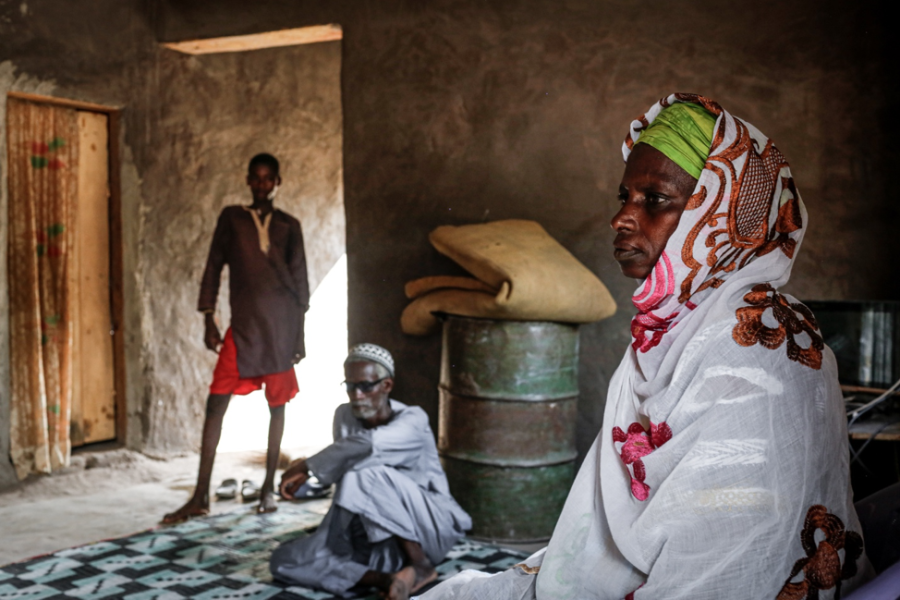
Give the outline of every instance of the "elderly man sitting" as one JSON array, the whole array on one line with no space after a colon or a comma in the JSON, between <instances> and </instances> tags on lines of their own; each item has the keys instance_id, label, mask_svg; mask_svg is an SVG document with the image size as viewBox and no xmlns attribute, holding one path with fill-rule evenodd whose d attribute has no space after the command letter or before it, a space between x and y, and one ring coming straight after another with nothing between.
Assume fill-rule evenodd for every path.
<instances>
[{"instance_id":1,"label":"elderly man sitting","mask_svg":"<svg viewBox=\"0 0 900 600\"><path fill-rule=\"evenodd\" d=\"M311 536L282 544L272 555L269 567L277 580L319 588L341 596L353 595L350 588L370 585L382 589L390 600L404 599L437 577L434 567L471 525L471 519L450 495L447 480L439 461L434 438L424 410L388 398L393 385L394 365L390 352L370 343L353 346L344 364L349 403L336 409L333 426L334 443L310 458L297 460L283 473L281 495L290 499L312 473L323 484L338 483L333 504L318 530Z\"/></svg>"}]
</instances>

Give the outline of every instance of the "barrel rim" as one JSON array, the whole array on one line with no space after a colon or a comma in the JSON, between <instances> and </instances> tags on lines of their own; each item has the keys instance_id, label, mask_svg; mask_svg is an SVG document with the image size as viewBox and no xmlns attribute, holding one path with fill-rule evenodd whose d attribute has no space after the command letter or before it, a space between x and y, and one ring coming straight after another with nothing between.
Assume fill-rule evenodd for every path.
<instances>
[{"instance_id":1,"label":"barrel rim","mask_svg":"<svg viewBox=\"0 0 900 600\"><path fill-rule=\"evenodd\" d=\"M542 324L557 325L572 328L578 331L580 327L581 323L573 322L544 320L524 319L516 319L481 317L474 317L436 311L432 314L439 319L444 325L454 320L464 321L485 322L524 323L529 324Z\"/></svg>"}]
</instances>

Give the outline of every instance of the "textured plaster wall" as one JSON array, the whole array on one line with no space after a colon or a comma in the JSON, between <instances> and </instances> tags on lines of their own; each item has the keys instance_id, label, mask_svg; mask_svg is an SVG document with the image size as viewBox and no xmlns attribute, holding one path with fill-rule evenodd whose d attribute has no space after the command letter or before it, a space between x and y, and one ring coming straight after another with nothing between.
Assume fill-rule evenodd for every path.
<instances>
[{"instance_id":1,"label":"textured plaster wall","mask_svg":"<svg viewBox=\"0 0 900 600\"><path fill-rule=\"evenodd\" d=\"M61 4L52 0L0 1L0 488L15 480L9 462L9 380L7 248L6 123L5 102L8 91L31 92L122 108L122 125L120 134L127 388L128 446L155 453L196 448L213 356L200 343L202 320L195 311L198 283L218 210L225 204L248 201L243 178L250 155L267 150L282 158L284 182L277 204L303 221L310 267L310 283L314 287L344 251L344 236L341 161L340 44L332 43L239 54L190 58L158 47L156 32L162 15L155 0L80 0ZM220 315L227 322L227 310Z\"/></svg>"},{"instance_id":2,"label":"textured plaster wall","mask_svg":"<svg viewBox=\"0 0 900 600\"><path fill-rule=\"evenodd\" d=\"M897 254L898 191L888 183L898 154L885 143L898 129L889 117L897 107L892 69L896 56L879 2L768 1L728 5L705 0L661 3L644 0L492 1L335 1L328 4L279 0L248 6L236 0L223 0L213 5L197 0L166 3L162 36L170 40L241 33L335 21L343 26L344 149L351 342L369 340L389 346L398 360L397 398L423 406L436 417L440 339L404 337L398 326L406 280L456 270L428 246L426 234L436 226L514 217L538 220L608 285L621 306L615 318L582 328L580 448L584 451L600 426L608 382L629 341L630 297L636 284L621 277L610 253L615 193L622 170L620 146L629 122L669 91L704 92L772 137L789 159L812 221L789 291L803 298L900 298L891 257Z\"/></svg>"}]
</instances>

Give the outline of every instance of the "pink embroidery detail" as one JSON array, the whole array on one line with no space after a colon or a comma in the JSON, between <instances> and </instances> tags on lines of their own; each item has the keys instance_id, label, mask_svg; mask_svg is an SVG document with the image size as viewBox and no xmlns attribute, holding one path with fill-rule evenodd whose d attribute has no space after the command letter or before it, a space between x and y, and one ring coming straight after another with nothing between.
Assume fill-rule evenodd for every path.
<instances>
[{"instance_id":1,"label":"pink embroidery detail","mask_svg":"<svg viewBox=\"0 0 900 600\"><path fill-rule=\"evenodd\" d=\"M625 596L624 600L634 600L634 595L638 590L642 588L644 584L641 584L639 587Z\"/></svg>"},{"instance_id":2,"label":"pink embroidery detail","mask_svg":"<svg viewBox=\"0 0 900 600\"><path fill-rule=\"evenodd\" d=\"M674 291L674 271L669 258L664 251L656 264L651 274L645 281L644 287L640 294L633 298L633 303L640 313L648 312L659 306L666 296L671 295Z\"/></svg>"},{"instance_id":3,"label":"pink embroidery detail","mask_svg":"<svg viewBox=\"0 0 900 600\"><path fill-rule=\"evenodd\" d=\"M650 454L672 438L673 433L667 423L663 422L658 425L651 422L649 430L645 429L639 422L634 422L628 428L627 433L617 426L612 429L613 442L624 443L620 450L620 455L625 465L632 465L631 490L635 498L644 502L649 496L649 486L644 483L646 472L642 458Z\"/></svg>"},{"instance_id":4,"label":"pink embroidery detail","mask_svg":"<svg viewBox=\"0 0 900 600\"><path fill-rule=\"evenodd\" d=\"M632 346L635 351L646 352L659 344L664 334L670 329L671 323L678 313L674 313L665 319L651 313L660 306L667 297L674 293L674 271L669 257L663 252L650 275L646 280L643 288L640 293L633 298L633 303L638 310L638 314L632 320L631 331L633 338Z\"/></svg>"},{"instance_id":5,"label":"pink embroidery detail","mask_svg":"<svg viewBox=\"0 0 900 600\"><path fill-rule=\"evenodd\" d=\"M639 313L633 318L631 326L631 333L634 340L631 345L635 351L646 352L659 344L664 334L671 330L672 322L678 313L674 313L665 319L658 317L651 313Z\"/></svg>"}]
</instances>

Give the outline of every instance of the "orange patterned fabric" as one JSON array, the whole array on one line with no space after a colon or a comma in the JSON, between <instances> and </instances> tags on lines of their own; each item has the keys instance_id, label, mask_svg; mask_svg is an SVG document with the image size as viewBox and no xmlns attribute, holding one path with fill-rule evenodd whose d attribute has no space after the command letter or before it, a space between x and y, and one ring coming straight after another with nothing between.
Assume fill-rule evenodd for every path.
<instances>
[{"instance_id":1,"label":"orange patterned fabric","mask_svg":"<svg viewBox=\"0 0 900 600\"><path fill-rule=\"evenodd\" d=\"M73 330L70 317L70 270L77 189L78 136L77 113L74 109L38 104L10 98L8 102L9 230L9 265L11 380L11 457L19 479L36 472L47 473L67 465L70 453L69 422L72 387L72 346Z\"/></svg>"},{"instance_id":2,"label":"orange patterned fabric","mask_svg":"<svg viewBox=\"0 0 900 600\"><path fill-rule=\"evenodd\" d=\"M818 330L817 322L811 310L801 303L790 303L786 297L778 293L769 283L756 285L743 297L749 306L739 308L736 312L738 323L733 330L733 338L740 346L751 346L757 343L769 349L777 349L787 340L787 352L790 359L817 370L821 368L824 342ZM764 322L764 314L769 308L778 327L768 327ZM808 339L806 347L802 347L796 340L804 333Z\"/></svg>"},{"instance_id":3,"label":"orange patterned fabric","mask_svg":"<svg viewBox=\"0 0 900 600\"><path fill-rule=\"evenodd\" d=\"M787 580L775 600L813 600L819 598L819 591L835 589L835 598L839 597L843 582L857 574L857 561L863 553L863 539L858 533L846 530L841 519L827 511L826 506L814 505L809 509L801 535L801 540L806 556L795 563ZM794 581L802 573L802 580ZM838 553L843 549L843 557ZM821 541L817 541L817 534Z\"/></svg>"}]
</instances>

